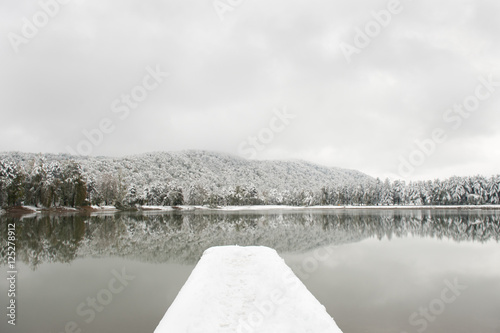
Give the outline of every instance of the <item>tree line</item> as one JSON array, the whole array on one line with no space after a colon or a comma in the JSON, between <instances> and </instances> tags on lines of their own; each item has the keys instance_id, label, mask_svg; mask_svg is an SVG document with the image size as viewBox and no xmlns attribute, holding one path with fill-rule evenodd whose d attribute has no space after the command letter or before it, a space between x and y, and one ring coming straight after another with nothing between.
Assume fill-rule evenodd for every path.
<instances>
[{"instance_id":1,"label":"tree line","mask_svg":"<svg viewBox=\"0 0 500 333\"><path fill-rule=\"evenodd\" d=\"M218 206L239 205L280 205L303 206L326 205L362 205L383 206L406 205L476 205L500 203L500 176L485 177L480 175L468 177L453 177L443 180L405 182L400 180L391 181L387 179L383 181L377 179L363 184L349 185L326 184L320 189L259 190L253 184L245 184L223 187L212 191L202 184L196 183L184 188L172 182L158 182L140 187L127 181L120 172L95 175L87 174L77 162L72 160L46 163L41 159L24 164L0 159L0 206L32 205L39 207L76 207L92 205L113 205L119 208L134 207L140 205L158 205L163 206L196 205Z\"/></svg>"}]
</instances>

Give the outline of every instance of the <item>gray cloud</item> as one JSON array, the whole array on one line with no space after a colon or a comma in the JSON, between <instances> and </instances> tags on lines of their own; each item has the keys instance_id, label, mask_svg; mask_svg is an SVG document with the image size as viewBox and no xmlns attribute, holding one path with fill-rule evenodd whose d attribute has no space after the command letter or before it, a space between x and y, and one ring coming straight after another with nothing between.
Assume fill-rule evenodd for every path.
<instances>
[{"instance_id":1,"label":"gray cloud","mask_svg":"<svg viewBox=\"0 0 500 333\"><path fill-rule=\"evenodd\" d=\"M371 12L386 9L388 1L244 1L220 21L211 1L163 1L74 0L65 5L27 44L20 45L18 54L11 47L8 36L11 31L20 35L24 17L30 19L40 8L38 1L7 1L0 3L0 90L0 151L66 152L66 145L74 146L84 138L82 130L96 128L103 117L112 119L116 127L93 151L94 155L122 155L161 150L206 149L237 154L239 144L268 125L275 108L286 107L297 117L258 154L258 158L300 158L327 165L358 169L372 175L398 177L399 156L408 156L415 148L414 141L429 138L434 128L445 128L449 138L413 173L412 178L446 177L455 174L498 173L500 163L498 113L500 89L454 131L443 119L443 112L473 93L480 76L486 77L493 72L500 81L499 23L496 18L500 5L492 0L434 2L401 0L403 9L379 35L348 64L339 47L340 42L352 44L356 31L372 19ZM111 110L111 103L141 83L148 67L158 65L171 75L122 121Z\"/></svg>"}]
</instances>

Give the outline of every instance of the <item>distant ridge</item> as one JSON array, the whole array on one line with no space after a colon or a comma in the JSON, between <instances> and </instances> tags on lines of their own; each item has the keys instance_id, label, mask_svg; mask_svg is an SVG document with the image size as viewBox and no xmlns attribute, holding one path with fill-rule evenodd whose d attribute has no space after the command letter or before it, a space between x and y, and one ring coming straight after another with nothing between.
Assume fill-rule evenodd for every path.
<instances>
[{"instance_id":1,"label":"distant ridge","mask_svg":"<svg viewBox=\"0 0 500 333\"><path fill-rule=\"evenodd\" d=\"M173 183L186 190L191 186L196 184L216 192L222 189L242 185L252 185L260 192L269 190L288 191L299 189L316 191L325 186L338 185L354 185L374 182L373 178L359 171L323 166L303 161L257 160L247 160L240 157L224 153L195 150L173 152L157 152L121 157L96 157L74 156L66 154L40 154L15 152L1 153L0 156L20 163L27 167L35 160L42 158L48 163L59 161L75 160L81 165L85 174L90 178L98 179L104 174L120 175L128 184L132 184L139 189L157 183Z\"/></svg>"}]
</instances>

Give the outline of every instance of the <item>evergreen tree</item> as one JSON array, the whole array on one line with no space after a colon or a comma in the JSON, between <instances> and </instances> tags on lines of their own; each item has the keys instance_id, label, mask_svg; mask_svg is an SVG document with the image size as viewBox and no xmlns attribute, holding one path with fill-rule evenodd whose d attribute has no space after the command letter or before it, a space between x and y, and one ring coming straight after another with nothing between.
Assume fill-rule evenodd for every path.
<instances>
[{"instance_id":1,"label":"evergreen tree","mask_svg":"<svg viewBox=\"0 0 500 333\"><path fill-rule=\"evenodd\" d=\"M6 193L7 191L7 205L12 206L21 205L23 202L25 192L24 183L26 177L20 168L16 167L12 167L11 172L7 180Z\"/></svg>"}]
</instances>

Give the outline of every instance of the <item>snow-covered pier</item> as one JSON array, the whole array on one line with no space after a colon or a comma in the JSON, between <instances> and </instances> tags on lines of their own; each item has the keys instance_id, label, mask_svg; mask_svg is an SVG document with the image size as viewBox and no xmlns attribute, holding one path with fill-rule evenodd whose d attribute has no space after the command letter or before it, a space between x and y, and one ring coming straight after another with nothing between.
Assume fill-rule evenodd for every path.
<instances>
[{"instance_id":1,"label":"snow-covered pier","mask_svg":"<svg viewBox=\"0 0 500 333\"><path fill-rule=\"evenodd\" d=\"M224 246L211 248L206 251L156 329L154 333L230 333L249 333L253 332L266 333L287 332L342 333L333 319L319 302L307 289L280 257L275 250L265 247L252 247Z\"/></svg>"}]
</instances>

